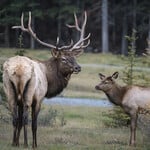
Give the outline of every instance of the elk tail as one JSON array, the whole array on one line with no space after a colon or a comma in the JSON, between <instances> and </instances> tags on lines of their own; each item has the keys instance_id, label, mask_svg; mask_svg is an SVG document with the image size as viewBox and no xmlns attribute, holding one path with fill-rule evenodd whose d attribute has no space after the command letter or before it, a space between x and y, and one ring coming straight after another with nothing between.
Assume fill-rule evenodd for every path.
<instances>
[{"instance_id":1,"label":"elk tail","mask_svg":"<svg viewBox=\"0 0 150 150\"><path fill-rule=\"evenodd\" d=\"M16 85L11 79L10 82L11 83L14 94L15 100L18 101L23 101L25 94L27 91L30 81L30 79L26 81L28 82L25 83L25 86L19 77L18 83L17 81Z\"/></svg>"}]
</instances>

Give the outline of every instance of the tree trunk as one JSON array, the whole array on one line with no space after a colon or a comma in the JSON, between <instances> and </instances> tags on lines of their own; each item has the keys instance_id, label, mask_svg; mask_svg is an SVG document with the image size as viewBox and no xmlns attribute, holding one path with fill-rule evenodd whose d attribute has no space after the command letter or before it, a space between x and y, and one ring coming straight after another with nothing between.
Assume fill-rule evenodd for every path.
<instances>
[{"instance_id":1,"label":"tree trunk","mask_svg":"<svg viewBox=\"0 0 150 150\"><path fill-rule=\"evenodd\" d=\"M5 29L4 33L5 31L4 37L5 43L5 47L9 47L10 46L9 37L10 36L9 33L10 35L9 30L9 26L7 25L5 25Z\"/></svg>"},{"instance_id":2,"label":"tree trunk","mask_svg":"<svg viewBox=\"0 0 150 150\"><path fill-rule=\"evenodd\" d=\"M150 15L149 15L148 40L150 41ZM150 45L149 45L150 46ZM150 48L150 47L149 47Z\"/></svg>"},{"instance_id":3,"label":"tree trunk","mask_svg":"<svg viewBox=\"0 0 150 150\"><path fill-rule=\"evenodd\" d=\"M78 41L79 40L79 36L80 36L78 31L77 33L75 29L74 31L74 35L73 35L75 39L75 41ZM77 8L83 9L81 8L82 2L79 0L77 0L76 2ZM83 10L83 12L84 12L84 11Z\"/></svg>"},{"instance_id":4,"label":"tree trunk","mask_svg":"<svg viewBox=\"0 0 150 150\"><path fill-rule=\"evenodd\" d=\"M59 40L61 40L62 33L61 32L61 26L62 22L60 16L60 15L59 13L58 20L58 31L57 35L59 38ZM61 41L59 41L59 42L60 42Z\"/></svg>"},{"instance_id":5,"label":"tree trunk","mask_svg":"<svg viewBox=\"0 0 150 150\"><path fill-rule=\"evenodd\" d=\"M137 0L133 0L133 30L135 30L135 32L137 28L136 21L136 10L137 4ZM133 46L135 49L136 45L136 41L133 42Z\"/></svg>"},{"instance_id":6,"label":"tree trunk","mask_svg":"<svg viewBox=\"0 0 150 150\"><path fill-rule=\"evenodd\" d=\"M127 24L127 18L126 14L124 14L122 28L122 41L121 45L122 43L121 48L121 54L126 55L127 55L127 41L125 37L127 34L127 27L128 29Z\"/></svg>"},{"instance_id":7,"label":"tree trunk","mask_svg":"<svg viewBox=\"0 0 150 150\"><path fill-rule=\"evenodd\" d=\"M137 0L133 0L133 28L135 31L137 27L136 22L136 10L137 4Z\"/></svg>"},{"instance_id":8,"label":"tree trunk","mask_svg":"<svg viewBox=\"0 0 150 150\"><path fill-rule=\"evenodd\" d=\"M116 26L115 15L113 13L112 19L113 23L112 34L112 45L114 49L116 45Z\"/></svg>"},{"instance_id":9,"label":"tree trunk","mask_svg":"<svg viewBox=\"0 0 150 150\"><path fill-rule=\"evenodd\" d=\"M147 41L148 45L147 50L147 52L150 56L150 14L149 16L149 22L148 33L148 37Z\"/></svg>"},{"instance_id":10,"label":"tree trunk","mask_svg":"<svg viewBox=\"0 0 150 150\"><path fill-rule=\"evenodd\" d=\"M102 0L102 53L107 53L109 50L108 33L108 1L106 0Z\"/></svg>"}]
</instances>

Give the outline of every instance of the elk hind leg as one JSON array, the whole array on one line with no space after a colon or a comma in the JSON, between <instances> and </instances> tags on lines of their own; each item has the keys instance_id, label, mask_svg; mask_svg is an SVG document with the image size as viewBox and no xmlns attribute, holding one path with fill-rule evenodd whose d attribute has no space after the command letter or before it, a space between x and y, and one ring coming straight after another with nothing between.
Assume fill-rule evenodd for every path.
<instances>
[{"instance_id":1,"label":"elk hind leg","mask_svg":"<svg viewBox=\"0 0 150 150\"><path fill-rule=\"evenodd\" d=\"M22 128L23 114L23 108L22 104L18 106L18 122L17 131L16 142L19 147L19 141L20 133Z\"/></svg>"},{"instance_id":2,"label":"elk hind leg","mask_svg":"<svg viewBox=\"0 0 150 150\"><path fill-rule=\"evenodd\" d=\"M37 147L37 134L36 136L37 130L37 120L41 105L37 103L36 102L35 100L32 105L32 128L33 142L32 146L33 148Z\"/></svg>"},{"instance_id":3,"label":"elk hind leg","mask_svg":"<svg viewBox=\"0 0 150 150\"><path fill-rule=\"evenodd\" d=\"M23 115L22 122L24 129L24 147L27 147L28 145L27 133L28 119L28 115L29 111L28 113L29 109L29 105L28 107L26 104L24 104L23 109Z\"/></svg>"},{"instance_id":4,"label":"elk hind leg","mask_svg":"<svg viewBox=\"0 0 150 150\"><path fill-rule=\"evenodd\" d=\"M18 121L17 107L16 103L15 105L14 103L12 110L12 114L13 120L12 119L13 128L13 139L12 144L13 146L17 146L17 140L16 142L17 138L16 140L17 135Z\"/></svg>"}]
</instances>

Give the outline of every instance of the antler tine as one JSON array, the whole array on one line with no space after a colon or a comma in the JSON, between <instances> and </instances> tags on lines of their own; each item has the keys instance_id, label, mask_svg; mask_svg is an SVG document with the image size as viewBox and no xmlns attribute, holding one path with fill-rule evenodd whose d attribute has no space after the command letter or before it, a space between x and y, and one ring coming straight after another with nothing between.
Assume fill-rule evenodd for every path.
<instances>
[{"instance_id":1,"label":"antler tine","mask_svg":"<svg viewBox=\"0 0 150 150\"><path fill-rule=\"evenodd\" d=\"M80 38L78 42L76 42L70 50L71 51L82 48L86 48L90 43L89 36L90 38L90 34L84 38L85 28L87 21L87 14L85 10L84 15L84 21L81 27L81 29L79 26L76 14L74 12L75 24L76 25L68 25L67 23L67 27L72 28L76 28L76 31L77 29L80 33ZM88 41L88 42L85 46L84 43L87 39Z\"/></svg>"},{"instance_id":2,"label":"antler tine","mask_svg":"<svg viewBox=\"0 0 150 150\"><path fill-rule=\"evenodd\" d=\"M84 39L85 25L86 27L87 18L87 14L85 10L84 14L85 18L81 29L81 35L80 39Z\"/></svg>"},{"instance_id":3,"label":"antler tine","mask_svg":"<svg viewBox=\"0 0 150 150\"><path fill-rule=\"evenodd\" d=\"M88 39L87 43L84 45L76 46L73 50L83 49L87 47L90 43L90 39Z\"/></svg>"},{"instance_id":4,"label":"antler tine","mask_svg":"<svg viewBox=\"0 0 150 150\"><path fill-rule=\"evenodd\" d=\"M28 25L28 30L30 35L37 41L42 45L43 45L50 48L56 49L56 46L46 43L40 40L33 31L31 27L31 12L29 12L29 16Z\"/></svg>"},{"instance_id":5,"label":"antler tine","mask_svg":"<svg viewBox=\"0 0 150 150\"><path fill-rule=\"evenodd\" d=\"M28 32L34 39L42 45L46 46L47 47L59 50L66 49L70 49L73 45L72 39L70 45L67 46L57 47L51 44L46 43L40 40L36 35L36 33L34 33L31 27L31 12L29 12L28 27L29 28L25 28L24 26L24 22L23 24L24 20L23 22L24 18L24 14L22 12L21 21L21 26L14 26L11 28L16 29L20 29L24 32Z\"/></svg>"},{"instance_id":6,"label":"antler tine","mask_svg":"<svg viewBox=\"0 0 150 150\"><path fill-rule=\"evenodd\" d=\"M58 47L59 43L59 37L57 37L56 48L56 50L66 50L70 49L73 45L73 40L71 40L70 45L66 46L62 46L61 48Z\"/></svg>"},{"instance_id":7,"label":"antler tine","mask_svg":"<svg viewBox=\"0 0 150 150\"><path fill-rule=\"evenodd\" d=\"M76 13L74 13L75 25L71 25L67 24L65 25L70 28L75 28L79 31L81 31L80 27L79 26L77 18Z\"/></svg>"},{"instance_id":8,"label":"antler tine","mask_svg":"<svg viewBox=\"0 0 150 150\"><path fill-rule=\"evenodd\" d=\"M22 12L21 19L21 26L13 26L12 29L18 29L18 28L25 32L28 32L28 29L25 28L23 23L24 15Z\"/></svg>"},{"instance_id":9,"label":"antler tine","mask_svg":"<svg viewBox=\"0 0 150 150\"><path fill-rule=\"evenodd\" d=\"M63 50L67 50L72 48L73 46L73 40L71 40L70 45L66 46L62 46L61 49Z\"/></svg>"},{"instance_id":10,"label":"antler tine","mask_svg":"<svg viewBox=\"0 0 150 150\"><path fill-rule=\"evenodd\" d=\"M90 43L89 44L90 40L89 38L91 34L90 33L84 38L82 39L84 40L78 41L78 45L76 46L80 45L78 46L83 45L84 41L88 40L89 45Z\"/></svg>"},{"instance_id":11,"label":"antler tine","mask_svg":"<svg viewBox=\"0 0 150 150\"><path fill-rule=\"evenodd\" d=\"M81 28L79 26L77 17L75 13L74 12L75 25L66 25L70 28L76 28L80 33L80 37L79 41L74 44L72 40L71 39L70 45L60 47L55 46L51 44L46 43L40 40L36 35L36 33L34 33L31 27L31 12L29 12L28 27L29 28L25 28L24 25L24 15L22 12L21 21L21 25L19 26L14 26L11 28L16 29L20 29L24 32L28 32L36 41L42 45L46 46L47 47L59 50L68 50L73 51L74 49L78 49L87 47L90 43L89 36L90 38L90 34L84 38L85 26L86 26L87 18L87 14L88 13L84 12L84 20L83 24ZM84 43L87 39L88 41L86 45L84 45Z\"/></svg>"}]
</instances>

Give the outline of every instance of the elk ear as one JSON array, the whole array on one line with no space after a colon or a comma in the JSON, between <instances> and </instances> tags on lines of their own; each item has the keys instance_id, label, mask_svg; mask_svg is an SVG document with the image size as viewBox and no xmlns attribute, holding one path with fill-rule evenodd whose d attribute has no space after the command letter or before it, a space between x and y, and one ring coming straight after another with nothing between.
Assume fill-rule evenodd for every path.
<instances>
[{"instance_id":1,"label":"elk ear","mask_svg":"<svg viewBox=\"0 0 150 150\"><path fill-rule=\"evenodd\" d=\"M104 75L100 73L99 72L99 76L101 80L104 80L105 79L105 75Z\"/></svg>"},{"instance_id":2,"label":"elk ear","mask_svg":"<svg viewBox=\"0 0 150 150\"><path fill-rule=\"evenodd\" d=\"M117 79L119 74L120 73L117 72L113 73L112 78Z\"/></svg>"},{"instance_id":3,"label":"elk ear","mask_svg":"<svg viewBox=\"0 0 150 150\"><path fill-rule=\"evenodd\" d=\"M75 50L71 52L72 55L76 57L80 56L84 51L83 49L77 49L79 50Z\"/></svg>"},{"instance_id":4,"label":"elk ear","mask_svg":"<svg viewBox=\"0 0 150 150\"><path fill-rule=\"evenodd\" d=\"M56 49L52 49L51 52L52 56L56 58L58 58L60 54L60 52Z\"/></svg>"}]
</instances>

